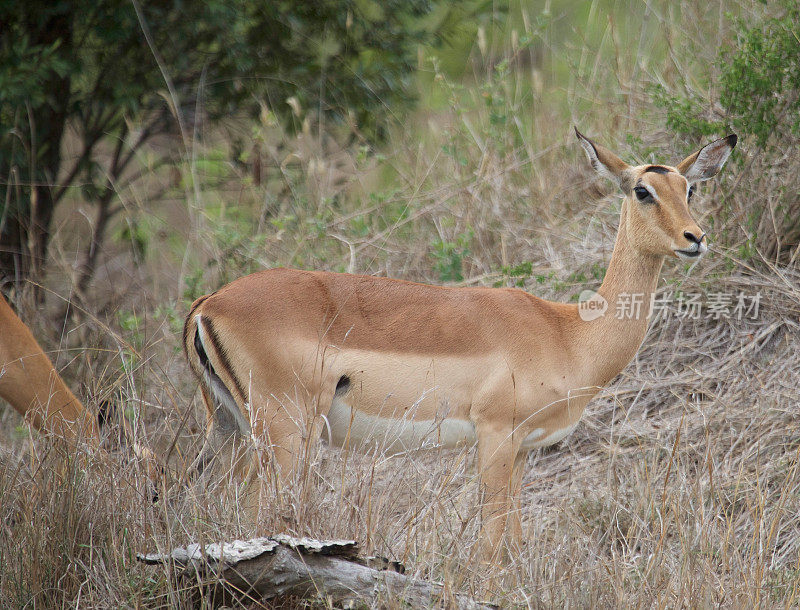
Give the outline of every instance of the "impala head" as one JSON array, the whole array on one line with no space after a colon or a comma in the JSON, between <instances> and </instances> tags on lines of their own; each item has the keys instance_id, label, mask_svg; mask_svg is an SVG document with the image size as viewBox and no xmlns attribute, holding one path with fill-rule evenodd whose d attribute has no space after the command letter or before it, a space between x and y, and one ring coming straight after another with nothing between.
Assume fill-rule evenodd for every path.
<instances>
[{"instance_id":1,"label":"impala head","mask_svg":"<svg viewBox=\"0 0 800 610\"><path fill-rule=\"evenodd\" d=\"M708 180L718 173L736 144L738 137L734 134L708 144L674 166L649 164L636 166L630 166L610 151L586 138L576 129L576 134L594 168L603 175L615 181L625 194L622 223L633 246L641 252L661 256L673 256L684 259L698 259L708 250L706 234L695 221L690 211L689 206L698 182Z\"/></svg>"}]
</instances>

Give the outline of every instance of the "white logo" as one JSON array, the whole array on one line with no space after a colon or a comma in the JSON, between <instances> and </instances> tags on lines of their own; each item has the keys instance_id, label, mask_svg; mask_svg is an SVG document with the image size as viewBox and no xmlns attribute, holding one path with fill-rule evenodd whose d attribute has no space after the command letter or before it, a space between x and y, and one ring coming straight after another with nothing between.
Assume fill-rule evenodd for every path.
<instances>
[{"instance_id":1,"label":"white logo","mask_svg":"<svg viewBox=\"0 0 800 610\"><path fill-rule=\"evenodd\" d=\"M583 290L578 297L578 312L581 319L588 322L594 320L603 316L608 308L608 302L602 295L590 290Z\"/></svg>"}]
</instances>

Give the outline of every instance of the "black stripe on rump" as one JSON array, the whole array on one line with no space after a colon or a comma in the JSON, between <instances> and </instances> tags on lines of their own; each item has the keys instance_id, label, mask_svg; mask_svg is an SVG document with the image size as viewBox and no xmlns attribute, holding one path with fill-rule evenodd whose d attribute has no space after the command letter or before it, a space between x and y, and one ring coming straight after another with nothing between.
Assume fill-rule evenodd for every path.
<instances>
[{"instance_id":1,"label":"black stripe on rump","mask_svg":"<svg viewBox=\"0 0 800 610\"><path fill-rule=\"evenodd\" d=\"M201 318L204 328L213 347L219 358L221 365L225 372L232 381L237 392L242 402L246 402L246 395L243 386L238 378L234 373L233 368L226 352L223 348L218 335L210 319ZM205 354L207 363L209 358Z\"/></svg>"}]
</instances>

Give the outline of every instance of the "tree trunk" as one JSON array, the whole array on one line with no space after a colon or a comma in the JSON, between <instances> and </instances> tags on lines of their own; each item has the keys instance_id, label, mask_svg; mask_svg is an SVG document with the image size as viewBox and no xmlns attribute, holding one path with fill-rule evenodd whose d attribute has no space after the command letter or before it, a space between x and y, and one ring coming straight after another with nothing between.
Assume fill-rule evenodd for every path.
<instances>
[{"instance_id":1,"label":"tree trunk","mask_svg":"<svg viewBox=\"0 0 800 610\"><path fill-rule=\"evenodd\" d=\"M18 195L11 195L0 235L0 289L6 291L13 285L17 291L29 280L36 282L40 280L45 268L50 234L49 229L55 207L51 185L52 180L41 176L31 181L38 183L31 187L25 186L16 190ZM61 128L48 145L59 145L64 123ZM49 164L54 169L60 165L60 159L52 159ZM35 286L34 292L40 293Z\"/></svg>"},{"instance_id":2,"label":"tree trunk","mask_svg":"<svg viewBox=\"0 0 800 610\"><path fill-rule=\"evenodd\" d=\"M16 128L20 141L19 154L0 155L0 176L7 181L6 192L2 194L2 210L0 214L0 290L7 291L13 283L18 290L28 279L39 280L45 268L50 234L49 230L55 206L54 193L61 166L61 144L69 111L71 78L51 72L42 87L43 91L49 92L45 101L37 107L18 108ZM55 12L32 37L31 44L51 47L57 43L62 54L69 58L72 45L72 9L66 4L63 12ZM41 301L41 291L35 288L37 301Z\"/></svg>"}]
</instances>

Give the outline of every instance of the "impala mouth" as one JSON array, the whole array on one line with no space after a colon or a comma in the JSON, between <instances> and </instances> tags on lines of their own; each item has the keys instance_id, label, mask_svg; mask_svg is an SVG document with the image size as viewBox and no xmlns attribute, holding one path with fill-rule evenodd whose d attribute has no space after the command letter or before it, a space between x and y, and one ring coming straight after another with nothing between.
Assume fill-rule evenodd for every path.
<instances>
[{"instance_id":1,"label":"impala mouth","mask_svg":"<svg viewBox=\"0 0 800 610\"><path fill-rule=\"evenodd\" d=\"M706 253L708 249L706 245L702 243L696 244L693 247L685 249L673 249L677 257L690 260L693 259L698 259Z\"/></svg>"}]
</instances>

